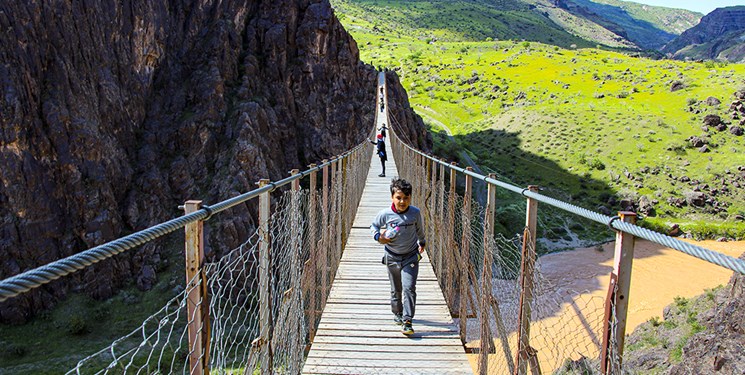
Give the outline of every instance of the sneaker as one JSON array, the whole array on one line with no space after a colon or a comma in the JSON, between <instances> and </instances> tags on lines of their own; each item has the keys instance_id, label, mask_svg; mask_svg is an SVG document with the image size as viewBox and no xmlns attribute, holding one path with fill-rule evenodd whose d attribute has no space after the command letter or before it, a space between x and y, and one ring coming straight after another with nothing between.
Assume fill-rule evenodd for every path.
<instances>
[{"instance_id":1,"label":"sneaker","mask_svg":"<svg viewBox=\"0 0 745 375\"><path fill-rule=\"evenodd\" d=\"M401 331L403 334L408 336L414 334L414 331L412 327L411 321L408 320L403 323L403 325Z\"/></svg>"},{"instance_id":2,"label":"sneaker","mask_svg":"<svg viewBox=\"0 0 745 375\"><path fill-rule=\"evenodd\" d=\"M381 177L385 177L385 174L380 174L377 176Z\"/></svg>"},{"instance_id":3,"label":"sneaker","mask_svg":"<svg viewBox=\"0 0 745 375\"><path fill-rule=\"evenodd\" d=\"M403 324L403 320L401 315L397 314L395 315L394 316L394 323L397 325L401 325Z\"/></svg>"}]
</instances>

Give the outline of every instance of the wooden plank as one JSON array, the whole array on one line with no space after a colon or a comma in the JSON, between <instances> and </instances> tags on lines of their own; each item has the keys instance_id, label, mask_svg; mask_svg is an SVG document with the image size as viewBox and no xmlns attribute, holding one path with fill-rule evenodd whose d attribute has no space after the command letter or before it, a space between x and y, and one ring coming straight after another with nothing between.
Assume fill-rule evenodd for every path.
<instances>
[{"instance_id":1,"label":"wooden plank","mask_svg":"<svg viewBox=\"0 0 745 375\"><path fill-rule=\"evenodd\" d=\"M373 240L369 228L370 224L379 211L391 204L389 187L390 178L379 178L379 161L376 155L371 155L371 166L360 203L319 324L303 369L302 374L473 374L472 370L465 353L457 328L452 319L428 257L422 258L417 285L417 307L413 322L415 333L411 338L400 333L400 326L394 324L390 304L390 286L386 267L380 263L384 248ZM387 176L399 175L393 157L386 162ZM384 111L377 116L380 122L388 122Z\"/></svg>"},{"instance_id":2,"label":"wooden plank","mask_svg":"<svg viewBox=\"0 0 745 375\"><path fill-rule=\"evenodd\" d=\"M460 365L458 361L437 360L422 358L418 356L411 356L407 358L400 358L402 357L388 355L387 358L375 358L371 359L355 358L352 359L327 357L325 358L309 358L305 365L319 366L339 365L361 367L370 367L378 369L385 368L406 368L411 370L416 369L431 368L449 368L456 367Z\"/></svg>"}]
</instances>

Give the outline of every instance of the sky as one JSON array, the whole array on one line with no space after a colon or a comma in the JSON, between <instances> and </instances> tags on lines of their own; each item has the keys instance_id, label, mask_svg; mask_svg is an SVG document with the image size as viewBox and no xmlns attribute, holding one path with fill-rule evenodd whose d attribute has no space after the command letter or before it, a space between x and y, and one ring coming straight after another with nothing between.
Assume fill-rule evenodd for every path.
<instances>
[{"instance_id":1,"label":"sky","mask_svg":"<svg viewBox=\"0 0 745 375\"><path fill-rule=\"evenodd\" d=\"M644 4L651 5L686 9L699 12L705 14L707 14L719 7L733 6L738 5L745 5L745 0L631 0L631 1Z\"/></svg>"}]
</instances>

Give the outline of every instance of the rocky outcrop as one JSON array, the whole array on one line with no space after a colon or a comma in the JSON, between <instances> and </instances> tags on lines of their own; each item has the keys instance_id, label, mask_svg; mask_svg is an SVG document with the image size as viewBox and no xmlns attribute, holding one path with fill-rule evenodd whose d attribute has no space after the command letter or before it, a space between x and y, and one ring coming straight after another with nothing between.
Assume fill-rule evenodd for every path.
<instances>
[{"instance_id":1,"label":"rocky outcrop","mask_svg":"<svg viewBox=\"0 0 745 375\"><path fill-rule=\"evenodd\" d=\"M687 58L692 59L711 59L735 62L745 62L745 6L734 6L732 7L718 8L702 18L699 24L685 31L681 35L664 46L661 51L674 58L681 59Z\"/></svg>"},{"instance_id":2,"label":"rocky outcrop","mask_svg":"<svg viewBox=\"0 0 745 375\"><path fill-rule=\"evenodd\" d=\"M373 125L376 71L360 62L356 42L342 29L327 0L269 0L201 1L124 0L103 6L80 2L1 2L0 7L0 84L3 93L0 106L0 280L179 215L177 206L187 199L201 199L210 204L252 189L260 178L280 179L291 170L339 153L364 140ZM73 286L95 298L106 298L125 283L135 280L143 289L153 285L163 261L164 242L157 242L113 258L0 304L0 321L22 322L38 309L50 307ZM229 219L212 218L209 229L222 234L210 237L212 249L232 248L242 241L253 226L254 207L250 204L234 208ZM409 108L403 88L391 73L389 98L400 126L427 150L430 144L420 120Z\"/></svg>"},{"instance_id":3,"label":"rocky outcrop","mask_svg":"<svg viewBox=\"0 0 745 375\"><path fill-rule=\"evenodd\" d=\"M740 374L745 373L745 358L742 351L745 344L745 276L735 272L729 283L718 295L721 299L715 308L700 315L699 319L706 328L704 331L694 334L682 349L682 357L680 363L671 367L668 374L702 374L707 373ZM745 259L744 255L739 259Z\"/></svg>"}]
</instances>

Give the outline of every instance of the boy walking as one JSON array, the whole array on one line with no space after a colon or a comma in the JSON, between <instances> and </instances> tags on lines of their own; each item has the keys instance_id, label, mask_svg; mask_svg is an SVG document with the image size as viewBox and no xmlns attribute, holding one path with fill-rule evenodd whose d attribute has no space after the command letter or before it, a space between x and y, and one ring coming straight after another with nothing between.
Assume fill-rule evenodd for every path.
<instances>
[{"instance_id":1,"label":"boy walking","mask_svg":"<svg viewBox=\"0 0 745 375\"><path fill-rule=\"evenodd\" d=\"M401 332L406 335L414 334L411 322L415 312L416 298L416 284L419 268L419 261L425 246L424 230L420 210L411 204L412 185L403 179L394 179L390 186L392 205L378 213L371 226L371 231L374 239L385 246L385 253L382 262L387 266L389 279L391 286L391 309L394 315L394 322L402 326Z\"/></svg>"}]
</instances>

